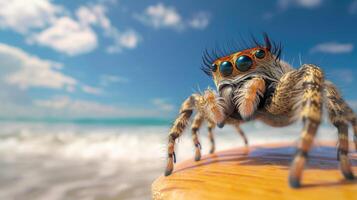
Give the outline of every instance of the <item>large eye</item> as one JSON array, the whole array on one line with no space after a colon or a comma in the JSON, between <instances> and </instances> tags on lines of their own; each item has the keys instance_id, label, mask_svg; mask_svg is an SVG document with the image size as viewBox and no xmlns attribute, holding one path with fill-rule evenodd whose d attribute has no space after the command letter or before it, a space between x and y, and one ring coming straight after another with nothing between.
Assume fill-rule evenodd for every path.
<instances>
[{"instance_id":1,"label":"large eye","mask_svg":"<svg viewBox=\"0 0 357 200\"><path fill-rule=\"evenodd\" d=\"M211 66L211 70L214 72L218 71L217 70L217 66L214 62Z\"/></svg>"},{"instance_id":2,"label":"large eye","mask_svg":"<svg viewBox=\"0 0 357 200\"><path fill-rule=\"evenodd\" d=\"M236 61L236 67L239 71L244 72L248 71L251 67L252 67L253 63L252 59L248 56L243 55L239 57L238 57Z\"/></svg>"},{"instance_id":3,"label":"large eye","mask_svg":"<svg viewBox=\"0 0 357 200\"><path fill-rule=\"evenodd\" d=\"M232 63L227 61L223 62L220 65L220 71L223 76L228 76L232 74L233 68Z\"/></svg>"},{"instance_id":4,"label":"large eye","mask_svg":"<svg viewBox=\"0 0 357 200\"><path fill-rule=\"evenodd\" d=\"M255 57L259 59L261 59L265 57L265 51L260 49L255 52Z\"/></svg>"}]
</instances>

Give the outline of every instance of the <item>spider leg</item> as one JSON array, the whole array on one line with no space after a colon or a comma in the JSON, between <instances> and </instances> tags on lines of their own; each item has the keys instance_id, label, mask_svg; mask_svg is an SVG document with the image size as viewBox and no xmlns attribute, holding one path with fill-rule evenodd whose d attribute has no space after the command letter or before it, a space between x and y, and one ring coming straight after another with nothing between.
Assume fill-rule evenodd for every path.
<instances>
[{"instance_id":1,"label":"spider leg","mask_svg":"<svg viewBox=\"0 0 357 200\"><path fill-rule=\"evenodd\" d=\"M193 141L195 146L195 161L199 161L201 158L201 145L198 139L198 131L201 126L203 121L204 121L204 117L201 113L197 113L194 118L191 126L192 136Z\"/></svg>"},{"instance_id":2,"label":"spider leg","mask_svg":"<svg viewBox=\"0 0 357 200\"><path fill-rule=\"evenodd\" d=\"M354 134L353 138L355 146L355 150L357 151L357 118L354 114L352 118L351 116L351 123L353 127Z\"/></svg>"},{"instance_id":3,"label":"spider leg","mask_svg":"<svg viewBox=\"0 0 357 200\"><path fill-rule=\"evenodd\" d=\"M354 132L353 139L355 147L355 150L357 150L357 117L353 111L347 103L343 101L343 104L345 108L345 114L347 117L348 122L350 122L352 126L353 132Z\"/></svg>"},{"instance_id":4,"label":"spider leg","mask_svg":"<svg viewBox=\"0 0 357 200\"><path fill-rule=\"evenodd\" d=\"M355 147L355 150L357 150L357 117L356 115L347 103L343 101L344 106L345 104L345 109L348 120L351 124L353 129L354 135L353 134L353 139Z\"/></svg>"},{"instance_id":5,"label":"spider leg","mask_svg":"<svg viewBox=\"0 0 357 200\"><path fill-rule=\"evenodd\" d=\"M353 127L353 131L354 133L353 140L355 145L355 149L357 152L357 117L355 116L351 119L351 123Z\"/></svg>"},{"instance_id":6,"label":"spider leg","mask_svg":"<svg viewBox=\"0 0 357 200\"><path fill-rule=\"evenodd\" d=\"M215 124L213 122L209 121L208 122L208 135L211 145L211 147L209 153L211 154L215 152L215 142L213 130L215 128Z\"/></svg>"},{"instance_id":7,"label":"spider leg","mask_svg":"<svg viewBox=\"0 0 357 200\"><path fill-rule=\"evenodd\" d=\"M340 163L340 165L341 171L345 178L349 180L350 180L354 179L354 175L352 171L351 164L351 163L348 156L349 149L348 134L348 124L343 123L339 123L335 125L337 127L338 131L338 136L339 140L338 145L338 150L337 157Z\"/></svg>"},{"instance_id":8,"label":"spider leg","mask_svg":"<svg viewBox=\"0 0 357 200\"><path fill-rule=\"evenodd\" d=\"M167 163L165 172L165 176L167 176L171 174L173 170L173 166L176 161L175 150L175 140L182 135L182 133L186 127L193 112L198 95L193 94L185 100L181 106L181 108L178 116L174 122L171 128L169 133L168 146L168 152Z\"/></svg>"},{"instance_id":9,"label":"spider leg","mask_svg":"<svg viewBox=\"0 0 357 200\"><path fill-rule=\"evenodd\" d=\"M204 93L204 95L197 94L193 94L184 101L181 106L179 114L172 126L169 133L168 146L168 155L166 168L165 173L165 177L171 174L173 170L174 164L176 162L175 149L175 142L177 138L181 136L187 125L194 110L198 111L192 126L192 134L194 142L196 147L195 152L195 159L198 160L200 159L200 144L198 140L197 133L198 130L201 125L203 120L206 119L210 121L214 121L213 116L216 119L220 119L225 120L225 115L220 105L218 105L218 98L213 91L208 89Z\"/></svg>"},{"instance_id":10,"label":"spider leg","mask_svg":"<svg viewBox=\"0 0 357 200\"><path fill-rule=\"evenodd\" d=\"M337 158L340 162L340 168L342 173L346 179L355 179L351 168L351 164L348 155L349 150L348 131L348 122L354 122L355 116L352 110L345 102L342 98L336 87L330 82L326 82L325 87L325 91L327 99L326 100L330 120L334 126L338 129L338 140L339 138L338 147Z\"/></svg>"},{"instance_id":11,"label":"spider leg","mask_svg":"<svg viewBox=\"0 0 357 200\"><path fill-rule=\"evenodd\" d=\"M245 134L242 129L241 129L239 124L235 123L234 126L239 135L243 138L245 146L248 147L248 140Z\"/></svg>"},{"instance_id":12,"label":"spider leg","mask_svg":"<svg viewBox=\"0 0 357 200\"><path fill-rule=\"evenodd\" d=\"M315 136L321 120L322 102L322 90L324 82L323 73L317 66L313 65L304 65L298 70L302 73L303 89L303 94L302 98L300 114L302 118L304 126L302 131L301 138L298 144L297 148L297 152L291 165L289 176L289 183L291 187L295 188L300 187L300 182L305 163L306 163L308 153L313 144L313 140Z\"/></svg>"}]
</instances>

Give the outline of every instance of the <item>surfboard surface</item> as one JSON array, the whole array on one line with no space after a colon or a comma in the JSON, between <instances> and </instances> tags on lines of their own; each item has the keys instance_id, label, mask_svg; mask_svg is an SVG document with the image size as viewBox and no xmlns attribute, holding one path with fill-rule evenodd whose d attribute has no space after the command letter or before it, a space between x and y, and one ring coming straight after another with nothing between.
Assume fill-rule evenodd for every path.
<instances>
[{"instance_id":1,"label":"surfboard surface","mask_svg":"<svg viewBox=\"0 0 357 200\"><path fill-rule=\"evenodd\" d=\"M269 200L290 199L294 200L309 199L325 199L348 200L357 199L357 180L349 181L345 180L340 172L338 162L336 159L336 147L331 143L317 143L309 155L309 161L306 166L303 176L302 183L303 186L299 189L291 189L288 185L288 174L290 163L295 152L295 144L275 144L233 149L209 155L203 156L201 161L196 162L192 159L176 164L173 174L167 177L162 176L155 180L152 186L152 195L154 200L167 200L171 199L178 200L214 200L218 199L233 200L241 199L248 200L262 199ZM353 165L353 172L357 175L357 153L350 153L351 161Z\"/></svg>"}]
</instances>

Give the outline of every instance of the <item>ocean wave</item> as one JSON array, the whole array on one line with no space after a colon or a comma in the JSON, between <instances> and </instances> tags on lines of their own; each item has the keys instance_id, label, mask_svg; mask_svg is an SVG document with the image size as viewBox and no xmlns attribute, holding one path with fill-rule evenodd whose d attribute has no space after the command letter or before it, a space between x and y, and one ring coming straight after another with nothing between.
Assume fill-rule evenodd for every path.
<instances>
[{"instance_id":1,"label":"ocean wave","mask_svg":"<svg viewBox=\"0 0 357 200\"><path fill-rule=\"evenodd\" d=\"M60 125L32 124L7 124L2 126L2 131L0 135L0 154L7 154L8 151L12 154L8 156L27 155L48 156L70 159L99 160L122 160L135 162L146 160L162 160L166 154L167 133L170 127L160 126L134 127L111 127ZM273 128L268 128L261 124L242 126L251 144L258 144L266 142L291 141L296 141L299 137L299 126L295 125L290 127L281 129ZM232 127L228 126L221 129L216 129L217 148L220 150L243 145L241 138L237 135ZM178 155L187 156L192 154L193 147L190 135L187 130L179 140L177 147ZM319 133L320 139L336 139L335 131L330 127L321 127ZM200 136L201 143L204 151L209 149L209 145L206 130L202 129Z\"/></svg>"}]
</instances>

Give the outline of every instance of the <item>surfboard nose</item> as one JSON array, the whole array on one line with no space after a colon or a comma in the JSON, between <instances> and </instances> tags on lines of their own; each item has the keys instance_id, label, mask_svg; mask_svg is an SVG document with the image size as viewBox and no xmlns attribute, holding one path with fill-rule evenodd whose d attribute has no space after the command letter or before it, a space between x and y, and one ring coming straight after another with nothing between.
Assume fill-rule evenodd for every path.
<instances>
[{"instance_id":1,"label":"surfboard nose","mask_svg":"<svg viewBox=\"0 0 357 200\"><path fill-rule=\"evenodd\" d=\"M152 196L154 200L184 200L188 199L193 200L215 200L224 199L231 200L238 199L257 200L264 199L268 200L287 199L307 199L311 200L326 199L339 199L344 200L357 199L357 181L352 181L344 180L338 168L338 162L336 159L336 149L333 143L323 143L319 142L318 148L313 148L309 155L310 161L307 165L300 188L298 189L291 189L288 182L288 175L290 164L296 149L294 144L268 144L249 147L249 155L246 154L247 149L242 147L219 152L202 156L201 160L196 162L191 159L178 163L173 174L167 177L162 176L156 179L152 185ZM352 163L357 163L357 154L351 154ZM352 169L357 172L356 164Z\"/></svg>"}]
</instances>

